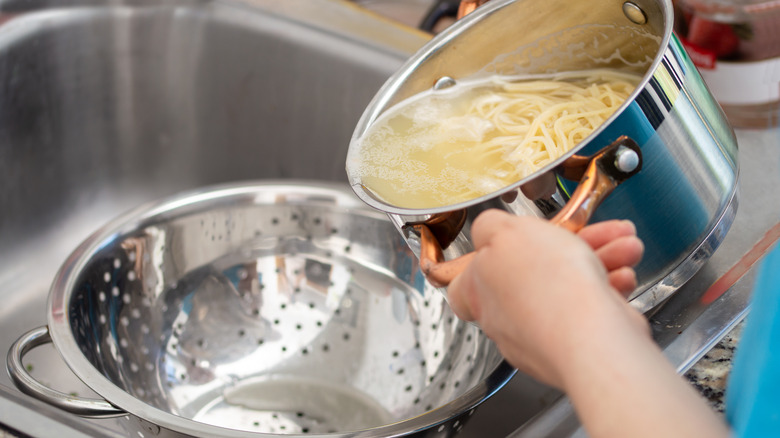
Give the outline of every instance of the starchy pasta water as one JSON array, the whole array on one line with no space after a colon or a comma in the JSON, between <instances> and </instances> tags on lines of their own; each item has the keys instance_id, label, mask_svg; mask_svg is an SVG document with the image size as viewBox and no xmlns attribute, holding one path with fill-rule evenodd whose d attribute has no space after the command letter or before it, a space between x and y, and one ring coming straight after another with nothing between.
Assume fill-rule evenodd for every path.
<instances>
[{"instance_id":1,"label":"starchy pasta water","mask_svg":"<svg viewBox=\"0 0 780 438\"><path fill-rule=\"evenodd\" d=\"M606 70L590 70L520 79L493 78L483 81L457 85L447 90L422 93L395 106L380 116L350 150L347 166L351 181L358 181L386 203L405 208L430 208L455 204L494 192L527 176L563 155L607 120L631 94L640 80L639 76Z\"/></svg>"}]
</instances>

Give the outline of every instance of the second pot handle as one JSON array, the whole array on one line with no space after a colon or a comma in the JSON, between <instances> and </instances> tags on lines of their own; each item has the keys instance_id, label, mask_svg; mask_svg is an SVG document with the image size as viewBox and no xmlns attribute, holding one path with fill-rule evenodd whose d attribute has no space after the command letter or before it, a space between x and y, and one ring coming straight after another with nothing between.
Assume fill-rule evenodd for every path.
<instances>
[{"instance_id":1,"label":"second pot handle","mask_svg":"<svg viewBox=\"0 0 780 438\"><path fill-rule=\"evenodd\" d=\"M461 0L456 17L458 20L469 14L475 10L475 9L483 4L487 3L488 0Z\"/></svg>"},{"instance_id":2,"label":"second pot handle","mask_svg":"<svg viewBox=\"0 0 780 438\"><path fill-rule=\"evenodd\" d=\"M8 353L6 363L8 372L16 387L24 393L67 412L84 417L95 418L107 418L127 415L128 413L103 400L83 398L66 394L48 387L39 382L29 374L23 364L22 360L25 354L35 347L52 342L48 327L44 326L32 330L21 336L12 346Z\"/></svg>"},{"instance_id":3,"label":"second pot handle","mask_svg":"<svg viewBox=\"0 0 780 438\"><path fill-rule=\"evenodd\" d=\"M589 159L589 163L581 178L578 186L565 206L551 219L552 223L574 232L581 230L589 221L596 209L617 186L640 170L642 165L641 150L635 141L626 136L622 136ZM423 223L409 225L420 237L420 269L434 287L446 287L471 261L475 254L471 252L445 262L441 246L429 227Z\"/></svg>"}]
</instances>

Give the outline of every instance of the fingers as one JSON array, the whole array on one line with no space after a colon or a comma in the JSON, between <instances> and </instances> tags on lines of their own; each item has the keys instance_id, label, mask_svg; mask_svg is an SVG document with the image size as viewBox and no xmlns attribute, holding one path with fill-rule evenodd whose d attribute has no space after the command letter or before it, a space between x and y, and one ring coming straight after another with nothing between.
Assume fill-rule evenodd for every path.
<instances>
[{"instance_id":1,"label":"fingers","mask_svg":"<svg viewBox=\"0 0 780 438\"><path fill-rule=\"evenodd\" d=\"M637 280L635 271L629 267L622 267L608 273L608 278L610 285L618 291L623 297L628 298L632 292L637 288Z\"/></svg>"},{"instance_id":2,"label":"fingers","mask_svg":"<svg viewBox=\"0 0 780 438\"><path fill-rule=\"evenodd\" d=\"M496 209L489 209L479 214L472 225L472 238L475 248L480 248L488 243L496 233L500 233L508 228L513 226L513 221L518 220L518 216L513 215L504 211Z\"/></svg>"},{"instance_id":3,"label":"fingers","mask_svg":"<svg viewBox=\"0 0 780 438\"><path fill-rule=\"evenodd\" d=\"M477 295L478 291L474 287L474 275L472 266L471 265L453 280L447 288L447 300L451 308L460 319L467 321L473 321L479 318L480 309Z\"/></svg>"},{"instance_id":4,"label":"fingers","mask_svg":"<svg viewBox=\"0 0 780 438\"><path fill-rule=\"evenodd\" d=\"M635 226L631 221L623 220L608 220L586 226L576 234L585 241L595 250L612 241L624 236L636 236L636 230Z\"/></svg>"},{"instance_id":5,"label":"fingers","mask_svg":"<svg viewBox=\"0 0 780 438\"><path fill-rule=\"evenodd\" d=\"M636 235L636 228L632 222L623 220L611 220L589 225L577 234L594 252L607 272L609 284L626 298L635 290L637 284L636 272L631 268L640 262L644 251L644 245ZM520 217L498 210L488 210L479 215L472 226L472 239L477 250L487 245L499 245L512 235L518 236L518 231L535 234L541 230L531 221L538 219ZM479 303L478 296L479 288L474 284L476 276L465 271L449 286L450 303L458 316L466 320L474 320L479 318L479 310L475 308ZM473 263L466 270L473 269Z\"/></svg>"},{"instance_id":6,"label":"fingers","mask_svg":"<svg viewBox=\"0 0 780 438\"><path fill-rule=\"evenodd\" d=\"M476 283L475 261L473 261L451 282L447 289L447 295L449 304L458 317L467 321L477 320L480 316L479 287ZM492 209L483 212L476 218L471 228L473 243L476 251L490 244L496 235L500 236L510 232L510 229L517 226L518 217L502 210Z\"/></svg>"},{"instance_id":7,"label":"fingers","mask_svg":"<svg viewBox=\"0 0 780 438\"><path fill-rule=\"evenodd\" d=\"M636 235L636 228L631 221L611 220L589 225L577 234L590 245L607 270L610 285L626 298L637 288L636 272L631 268L640 262L644 252L644 244Z\"/></svg>"},{"instance_id":8,"label":"fingers","mask_svg":"<svg viewBox=\"0 0 780 438\"><path fill-rule=\"evenodd\" d=\"M620 237L599 247L595 252L604 265L607 270L610 271L623 267L631 267L635 266L641 261L644 250L644 245L640 239L633 235Z\"/></svg>"}]
</instances>

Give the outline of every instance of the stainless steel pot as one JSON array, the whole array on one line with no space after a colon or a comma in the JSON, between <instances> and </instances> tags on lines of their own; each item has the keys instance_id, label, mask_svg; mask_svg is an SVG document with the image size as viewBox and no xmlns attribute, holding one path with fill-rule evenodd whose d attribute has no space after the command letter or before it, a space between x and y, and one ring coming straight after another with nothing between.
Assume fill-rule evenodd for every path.
<instances>
[{"instance_id":1,"label":"stainless steel pot","mask_svg":"<svg viewBox=\"0 0 780 438\"><path fill-rule=\"evenodd\" d=\"M562 209L579 184L564 179L571 162L591 155L625 134L638 144L644 167L614 191L593 214L592 220L615 218L632 219L646 246L645 258L637 268L639 284L631 303L641 310L649 310L671 295L701 267L723 238L735 215L738 167L736 139L723 114L672 31L673 14L670 0L575 2L563 0L493 0L473 12L433 39L386 82L364 113L354 133L347 161L348 175L356 143L377 118L395 104L418 93L459 80L495 75L521 75L600 68L610 68L642 74L642 81L632 95L611 118L565 156L532 175L498 191L468 202L433 209L407 209L387 204L376 197L354 177L350 182L357 195L371 206L388 213L415 253L421 254L420 224L434 225L455 212L456 219L444 220L446 232L432 231L442 249L441 259L451 261L471 251L470 223L485 208L498 208L515 213L551 217Z\"/></svg>"},{"instance_id":2,"label":"stainless steel pot","mask_svg":"<svg viewBox=\"0 0 780 438\"><path fill-rule=\"evenodd\" d=\"M277 437L325 435L339 437L416 436L447 437L457 433L478 405L506 383L516 372L504 361L495 345L475 326L456 318L442 296L422 277L411 252L384 215L361 204L345 185L283 181L219 186L177 196L137 208L96 231L72 253L54 279L49 300L48 325L25 333L8 352L7 365L15 384L26 393L66 411L88 417L132 416L140 436ZM105 401L60 393L34 380L24 367L23 358L33 347L52 341L72 371Z\"/></svg>"}]
</instances>

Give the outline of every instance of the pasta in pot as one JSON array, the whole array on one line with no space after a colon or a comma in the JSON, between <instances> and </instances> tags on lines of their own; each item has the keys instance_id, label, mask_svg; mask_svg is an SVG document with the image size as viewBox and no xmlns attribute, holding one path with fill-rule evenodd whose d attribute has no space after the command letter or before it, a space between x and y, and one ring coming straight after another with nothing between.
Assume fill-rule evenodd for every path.
<instances>
[{"instance_id":1,"label":"pasta in pot","mask_svg":"<svg viewBox=\"0 0 780 438\"><path fill-rule=\"evenodd\" d=\"M429 208L450 205L479 197L500 189L533 173L566 153L606 121L631 94L640 80L639 76L607 70L590 70L520 79L492 78L486 81L457 85L447 90L426 92L399 104L382 115L359 140L358 147L350 150L348 166L351 176L387 203L406 208Z\"/></svg>"}]
</instances>

